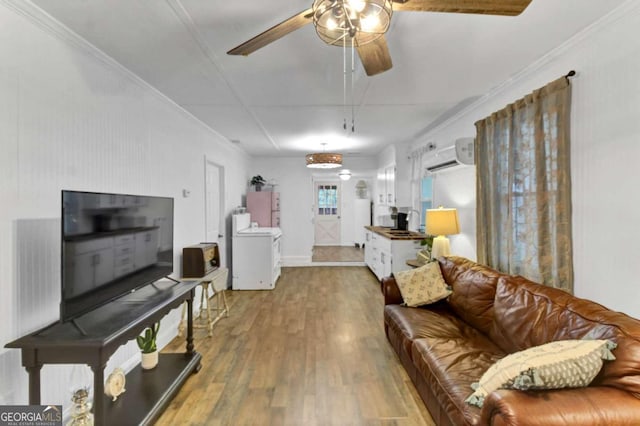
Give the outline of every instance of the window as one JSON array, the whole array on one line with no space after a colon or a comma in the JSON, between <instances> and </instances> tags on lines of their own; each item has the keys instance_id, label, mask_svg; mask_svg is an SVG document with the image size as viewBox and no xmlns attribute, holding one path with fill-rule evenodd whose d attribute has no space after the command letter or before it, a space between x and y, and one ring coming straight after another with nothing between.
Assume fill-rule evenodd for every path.
<instances>
[{"instance_id":1,"label":"window","mask_svg":"<svg viewBox=\"0 0 640 426\"><path fill-rule=\"evenodd\" d=\"M426 222L425 218L426 210L433 207L433 177L425 177L421 179L420 215L421 213L420 231L424 232Z\"/></svg>"},{"instance_id":2,"label":"window","mask_svg":"<svg viewBox=\"0 0 640 426\"><path fill-rule=\"evenodd\" d=\"M324 185L318 185L318 193L317 191L318 198L317 202L318 210L318 215L337 215L338 209L337 202L338 204L338 190L337 185L333 184Z\"/></svg>"}]
</instances>

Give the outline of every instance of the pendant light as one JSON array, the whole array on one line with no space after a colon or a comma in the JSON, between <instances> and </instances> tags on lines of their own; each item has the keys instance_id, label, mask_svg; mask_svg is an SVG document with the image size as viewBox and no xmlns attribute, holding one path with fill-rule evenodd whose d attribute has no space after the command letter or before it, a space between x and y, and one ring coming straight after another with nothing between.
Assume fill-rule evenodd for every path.
<instances>
[{"instance_id":1,"label":"pendant light","mask_svg":"<svg viewBox=\"0 0 640 426\"><path fill-rule=\"evenodd\" d=\"M306 166L309 168L319 168L323 169L338 168L342 166L342 154L334 153L324 152L324 147L327 143L322 143L323 147L323 152L307 154L306 157Z\"/></svg>"}]
</instances>

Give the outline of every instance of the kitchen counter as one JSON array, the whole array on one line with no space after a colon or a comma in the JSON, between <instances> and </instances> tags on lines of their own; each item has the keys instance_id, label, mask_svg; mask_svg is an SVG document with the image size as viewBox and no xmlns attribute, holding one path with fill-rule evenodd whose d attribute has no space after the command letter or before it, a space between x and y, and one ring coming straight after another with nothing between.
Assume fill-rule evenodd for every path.
<instances>
[{"instance_id":1,"label":"kitchen counter","mask_svg":"<svg viewBox=\"0 0 640 426\"><path fill-rule=\"evenodd\" d=\"M375 226L365 226L365 229L374 232L379 235L385 238L392 240L422 240L428 236L425 234L413 231L395 230L389 227Z\"/></svg>"}]
</instances>

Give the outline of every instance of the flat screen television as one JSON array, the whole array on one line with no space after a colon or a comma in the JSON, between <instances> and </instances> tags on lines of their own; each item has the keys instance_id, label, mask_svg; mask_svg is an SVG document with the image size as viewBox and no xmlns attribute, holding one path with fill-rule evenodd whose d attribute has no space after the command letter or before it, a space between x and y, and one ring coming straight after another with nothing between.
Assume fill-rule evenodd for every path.
<instances>
[{"instance_id":1,"label":"flat screen television","mask_svg":"<svg viewBox=\"0 0 640 426\"><path fill-rule=\"evenodd\" d=\"M71 320L102 305L172 273L173 269L173 226L174 198L120 194L86 192L62 190L61 300L60 311L61 322Z\"/></svg>"}]
</instances>

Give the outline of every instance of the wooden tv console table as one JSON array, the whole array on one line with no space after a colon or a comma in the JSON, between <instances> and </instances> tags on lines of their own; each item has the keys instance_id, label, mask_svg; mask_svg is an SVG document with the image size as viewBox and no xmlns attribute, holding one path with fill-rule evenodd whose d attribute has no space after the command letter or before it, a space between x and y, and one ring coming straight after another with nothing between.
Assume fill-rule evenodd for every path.
<instances>
[{"instance_id":1,"label":"wooden tv console table","mask_svg":"<svg viewBox=\"0 0 640 426\"><path fill-rule=\"evenodd\" d=\"M22 364L29 372L29 404L40 404L40 370L44 364L88 364L93 372L93 412L96 425L126 425L149 424L158 418L190 374L199 371L202 356L194 350L192 303L198 282L180 282L158 281L109 303L76 319L77 326L70 322L54 324L7 344L7 348L21 348ZM186 300L188 305L186 352L177 354L160 354L158 367L144 372L139 365L126 375L126 391L114 402L104 394L105 368L108 360L119 347L137 336L148 326L158 321L171 310L181 305Z\"/></svg>"}]
</instances>

